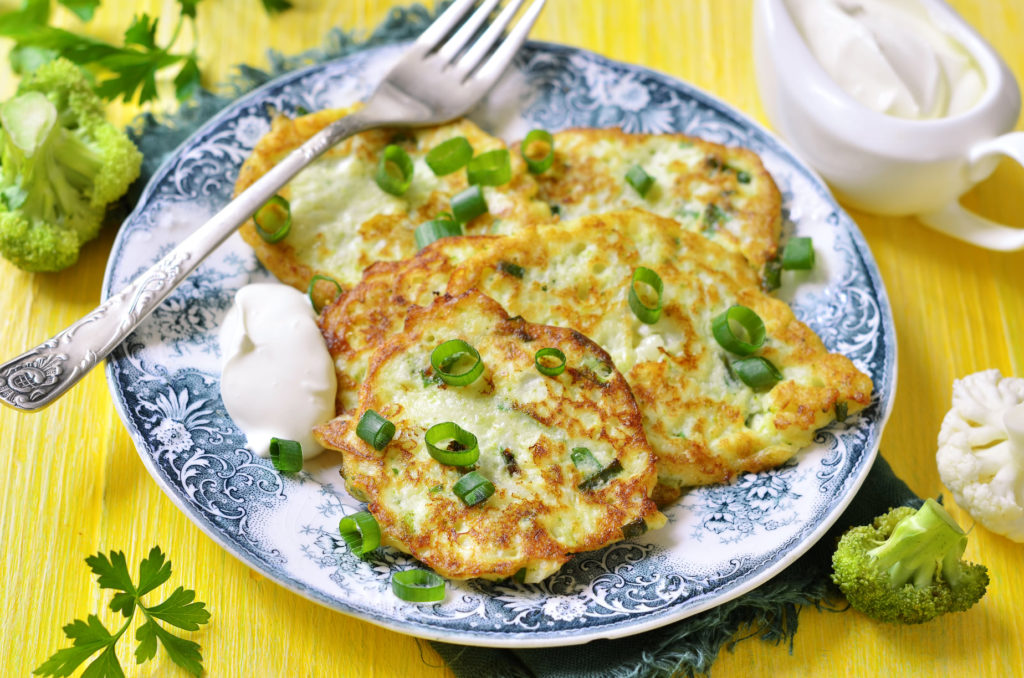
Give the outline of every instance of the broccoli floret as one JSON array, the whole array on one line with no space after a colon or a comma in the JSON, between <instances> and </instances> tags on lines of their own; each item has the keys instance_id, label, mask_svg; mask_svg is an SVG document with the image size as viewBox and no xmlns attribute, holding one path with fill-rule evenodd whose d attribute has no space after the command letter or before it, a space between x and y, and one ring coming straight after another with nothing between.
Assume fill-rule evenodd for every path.
<instances>
[{"instance_id":1,"label":"broccoli floret","mask_svg":"<svg viewBox=\"0 0 1024 678\"><path fill-rule=\"evenodd\" d=\"M943 507L929 498L918 511L908 507L896 508L875 519L872 525L852 528L843 535L833 556L833 579L853 607L874 618L888 622L912 624L925 622L947 612L965 611L982 598L990 581L986 566L961 561L968 537Z\"/></svg>"},{"instance_id":2,"label":"broccoli floret","mask_svg":"<svg viewBox=\"0 0 1024 678\"><path fill-rule=\"evenodd\" d=\"M33 75L22 82L16 96L0 106L0 254L25 270L36 272L60 270L76 262L81 245L98 235L108 205L121 197L138 176L142 157L127 135L105 119L103 104L92 90L79 68L69 61L60 59L38 68Z\"/></svg>"}]
</instances>

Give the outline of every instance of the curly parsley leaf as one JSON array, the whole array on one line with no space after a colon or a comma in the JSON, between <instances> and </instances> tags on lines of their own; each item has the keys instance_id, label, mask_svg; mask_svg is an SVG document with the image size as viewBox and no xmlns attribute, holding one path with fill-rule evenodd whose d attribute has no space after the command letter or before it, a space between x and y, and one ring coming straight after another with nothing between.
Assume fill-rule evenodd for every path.
<instances>
[{"instance_id":1,"label":"curly parsley leaf","mask_svg":"<svg viewBox=\"0 0 1024 678\"><path fill-rule=\"evenodd\" d=\"M267 12L269 14L273 14L280 13L292 8L293 4L288 0L262 0L263 7Z\"/></svg>"},{"instance_id":2,"label":"curly parsley leaf","mask_svg":"<svg viewBox=\"0 0 1024 678\"><path fill-rule=\"evenodd\" d=\"M142 597L168 581L172 571L171 564L157 546L140 562L138 581L133 581L123 552L98 553L85 559L101 587L117 591L110 604L111 609L128 617L123 626L112 635L96 615L89 615L86 621L76 620L64 627L64 633L73 643L71 647L59 650L33 672L37 675L69 676L85 661L99 652L83 673L83 678L124 678L115 650L116 642L128 629L137 610L141 610L146 620L135 633L139 644L134 652L138 664L155 657L158 644L163 646L172 661L198 677L202 672L202 657L199 645L193 641L178 637L160 625L158 620L182 629L193 631L209 621L211 615L205 608L205 603L195 601L195 592L179 586L162 602L150 608L143 604Z\"/></svg>"}]
</instances>

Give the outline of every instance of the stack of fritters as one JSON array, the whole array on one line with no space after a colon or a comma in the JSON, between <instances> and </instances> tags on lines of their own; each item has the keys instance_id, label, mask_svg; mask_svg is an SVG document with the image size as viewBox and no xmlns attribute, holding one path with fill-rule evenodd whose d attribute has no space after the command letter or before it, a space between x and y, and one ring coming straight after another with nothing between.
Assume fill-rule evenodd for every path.
<instances>
[{"instance_id":1,"label":"stack of fritters","mask_svg":"<svg viewBox=\"0 0 1024 678\"><path fill-rule=\"evenodd\" d=\"M776 255L781 221L779 193L755 154L679 135L628 135L617 130L575 130L554 134L554 162L546 172L530 176L514 148L512 182L486 189L491 212L464 225L466 236L441 238L415 254L411 230L447 209L447 200L465 186L465 172L435 178L421 161L430 148L454 136L467 136L477 153L502 145L462 120L430 130L360 134L294 180L289 189L296 238L268 247L252 229L246 235L267 267L284 281L303 288L315 271L336 278L346 290L321 316L321 328L338 370L338 418L317 430L323 444L342 451L345 482L380 521L386 540L451 577L503 577L525 568L530 582L551 574L571 553L600 547L632 532L631 525L657 526L662 520L649 498L665 504L686 487L720 482L782 464L810 442L815 430L870 404L872 382L842 355L828 353L819 338L783 303L760 291L763 269ZM480 467L499 489L484 505L466 506L443 491L463 472L434 461L424 450L423 431L450 420L480 437ZM775 365L783 378L771 388L752 388L734 375L731 355L713 339L712 320L735 304L750 308L764 321L767 338L757 354ZM476 346L488 371L470 386L451 386L431 378L429 354L438 344L454 337ZM336 112L277 122L238 182L242 188L288 149L337 116ZM409 195L380 200L370 169L385 143L404 143L417 165ZM657 272L663 286L660 318L648 325L630 307L633 272L642 267ZM580 473L567 452L575 445L592 450L603 465L617 460L625 470L598 493L580 490ZM380 452L354 435L359 417L371 408L393 421L400 433ZM556 377L543 376L532 363L537 349L558 347L566 356L566 372ZM655 181L644 196L624 180L627 170L640 164ZM508 454L529 467L529 472L508 473Z\"/></svg>"}]
</instances>

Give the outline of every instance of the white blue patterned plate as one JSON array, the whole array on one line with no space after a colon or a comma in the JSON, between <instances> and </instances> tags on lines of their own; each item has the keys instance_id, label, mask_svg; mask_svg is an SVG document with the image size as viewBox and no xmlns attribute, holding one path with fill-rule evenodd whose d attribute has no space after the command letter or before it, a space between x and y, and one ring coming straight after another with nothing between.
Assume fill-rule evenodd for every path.
<instances>
[{"instance_id":1,"label":"white blue patterned plate","mask_svg":"<svg viewBox=\"0 0 1024 678\"><path fill-rule=\"evenodd\" d=\"M484 128L513 141L533 127L616 126L635 132L681 131L720 142L747 146L760 154L783 193L787 228L813 237L820 264L811 276L789 281L781 293L832 350L846 354L875 381L875 402L862 414L818 433L813 446L784 468L739 478L734 484L693 490L667 512L671 522L665 529L579 557L541 584L452 582L442 604L414 605L397 600L388 589L391 572L417 566L411 558L389 549L365 563L348 552L337 531L339 518L362 507L343 490L336 457L327 452L294 477L283 477L246 448L246 439L227 415L219 394L218 326L239 286L270 278L237 235L220 248L109 358L107 373L114 401L152 477L191 520L246 564L307 598L382 626L426 638L477 645L531 647L564 645L633 634L692 615L750 590L790 564L820 537L850 500L872 463L894 393L896 350L890 307L871 253L854 223L842 212L818 178L767 132L717 99L664 75L563 46L531 43L486 102L472 115ZM367 95L402 49L394 44L288 74L237 100L192 136L155 175L116 239L105 279L105 298L147 267L228 201L238 168L268 126L271 113L347 105Z\"/></svg>"}]
</instances>

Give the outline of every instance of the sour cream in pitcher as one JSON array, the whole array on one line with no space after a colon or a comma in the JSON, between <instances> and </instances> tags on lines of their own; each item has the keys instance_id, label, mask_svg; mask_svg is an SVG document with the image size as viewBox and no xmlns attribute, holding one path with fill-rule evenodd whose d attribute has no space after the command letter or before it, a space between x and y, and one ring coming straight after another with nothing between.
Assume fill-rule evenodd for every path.
<instances>
[{"instance_id":1,"label":"sour cream in pitcher","mask_svg":"<svg viewBox=\"0 0 1024 678\"><path fill-rule=\"evenodd\" d=\"M295 440L301 444L303 457L308 459L320 453L322 448L312 435L312 427L334 417L336 386L334 366L316 322L316 315L307 296L283 284L259 283L245 286L237 292L234 304L225 318L220 333L220 342L223 358L221 385L222 397L229 415L246 435L250 449L262 457L269 457L270 438Z\"/></svg>"},{"instance_id":2,"label":"sour cream in pitcher","mask_svg":"<svg viewBox=\"0 0 1024 678\"><path fill-rule=\"evenodd\" d=\"M980 100L986 85L982 71L970 54L952 35L937 24L918 0L786 0L786 4L809 49L831 78L848 94L867 107L881 113L908 119L930 119L954 116L970 109Z\"/></svg>"}]
</instances>

